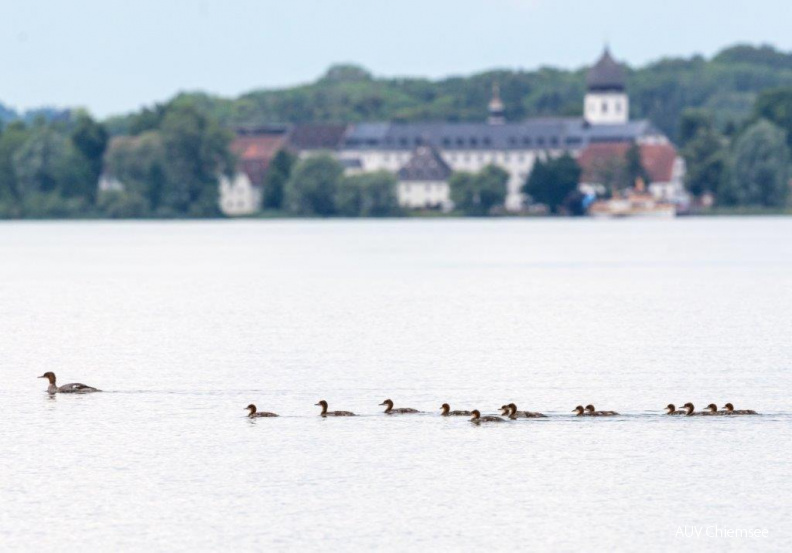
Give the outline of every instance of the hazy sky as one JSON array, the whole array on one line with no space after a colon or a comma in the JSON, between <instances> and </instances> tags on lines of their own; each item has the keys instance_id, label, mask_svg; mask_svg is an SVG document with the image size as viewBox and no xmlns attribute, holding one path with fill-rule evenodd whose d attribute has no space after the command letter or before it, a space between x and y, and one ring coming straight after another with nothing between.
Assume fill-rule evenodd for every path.
<instances>
[{"instance_id":1,"label":"hazy sky","mask_svg":"<svg viewBox=\"0 0 792 553\"><path fill-rule=\"evenodd\" d=\"M768 43L792 51L792 0L781 0L427 0L0 0L0 101L19 110L42 105L85 106L99 116L128 111L167 98L181 90L202 90L231 96L256 88L284 86L313 80L334 62L356 62L383 76L406 75L435 77L474 72L495 67L532 69L542 65L576 68L594 60L607 40L618 58L636 66L668 55L710 54L735 42Z\"/></svg>"}]
</instances>

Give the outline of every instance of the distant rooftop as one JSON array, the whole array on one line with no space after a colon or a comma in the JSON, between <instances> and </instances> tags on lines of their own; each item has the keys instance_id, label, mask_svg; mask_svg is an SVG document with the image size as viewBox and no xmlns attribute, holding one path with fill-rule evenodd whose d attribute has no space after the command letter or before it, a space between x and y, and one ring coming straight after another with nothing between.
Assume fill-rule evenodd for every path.
<instances>
[{"instance_id":1,"label":"distant rooftop","mask_svg":"<svg viewBox=\"0 0 792 553\"><path fill-rule=\"evenodd\" d=\"M446 181L450 176L452 171L439 154L434 148L428 145L423 145L416 148L414 154L405 166L398 172L398 179L401 181Z\"/></svg>"},{"instance_id":2,"label":"distant rooftop","mask_svg":"<svg viewBox=\"0 0 792 553\"><path fill-rule=\"evenodd\" d=\"M633 144L628 142L620 142L616 143L603 143L591 144L583 151L578 159L578 163L583 171L581 181L591 183L600 182L603 178L601 173L611 171L614 163L626 163L626 154ZM651 182L668 182L672 180L674 167L677 157L677 151L672 145L667 144L642 144L638 146L640 152L641 162L649 177Z\"/></svg>"},{"instance_id":3,"label":"distant rooftop","mask_svg":"<svg viewBox=\"0 0 792 553\"><path fill-rule=\"evenodd\" d=\"M252 184L261 186L270 163L275 154L285 145L286 132L266 132L259 126L259 132L253 132L249 128L247 132L237 129L237 137L231 142L231 150L237 158L238 169L246 173Z\"/></svg>"},{"instance_id":4,"label":"distant rooftop","mask_svg":"<svg viewBox=\"0 0 792 553\"><path fill-rule=\"evenodd\" d=\"M345 136L343 148L357 150L380 150L411 151L422 145L430 145L442 150L550 150L555 149L578 150L591 143L633 141L649 136L662 135L649 121L632 121L624 124L604 125L591 125L581 118L537 118L518 123L506 123L498 125L479 123L364 123L350 125Z\"/></svg>"},{"instance_id":5,"label":"distant rooftop","mask_svg":"<svg viewBox=\"0 0 792 553\"><path fill-rule=\"evenodd\" d=\"M587 86L590 91L624 91L626 87L626 78L624 69L622 65L615 61L610 52L609 48L606 47L602 55L595 65L590 69L587 75Z\"/></svg>"},{"instance_id":6,"label":"distant rooftop","mask_svg":"<svg viewBox=\"0 0 792 553\"><path fill-rule=\"evenodd\" d=\"M292 128L288 139L289 145L300 151L311 150L336 150L341 144L347 129L347 124L297 124Z\"/></svg>"}]
</instances>

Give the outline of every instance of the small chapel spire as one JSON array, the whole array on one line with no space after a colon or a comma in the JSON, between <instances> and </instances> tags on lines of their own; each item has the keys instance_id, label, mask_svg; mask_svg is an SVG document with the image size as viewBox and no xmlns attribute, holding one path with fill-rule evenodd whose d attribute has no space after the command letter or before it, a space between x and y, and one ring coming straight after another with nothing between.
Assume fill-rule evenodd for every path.
<instances>
[{"instance_id":1,"label":"small chapel spire","mask_svg":"<svg viewBox=\"0 0 792 553\"><path fill-rule=\"evenodd\" d=\"M498 82L494 82L492 88L492 96L489 105L489 112L488 123L492 125L498 125L506 123L505 114L505 107L500 97L500 90Z\"/></svg>"}]
</instances>

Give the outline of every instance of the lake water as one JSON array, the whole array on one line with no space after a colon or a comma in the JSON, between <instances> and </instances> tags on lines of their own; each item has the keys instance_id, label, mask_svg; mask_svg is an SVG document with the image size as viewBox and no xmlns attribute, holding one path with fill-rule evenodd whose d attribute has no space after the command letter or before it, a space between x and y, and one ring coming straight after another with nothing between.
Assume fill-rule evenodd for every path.
<instances>
[{"instance_id":1,"label":"lake water","mask_svg":"<svg viewBox=\"0 0 792 553\"><path fill-rule=\"evenodd\" d=\"M663 221L484 220L0 223L0 405L0 549L63 551L319 551L393 550L439 551L549 550L556 551L789 551L792 546L792 218L722 218ZM551 415L548 419L475 426L463 418L439 418L440 404L492 413L509 401ZM663 417L662 407L689 401L700 408L711 402L758 410L762 417ZM49 397L39 374L56 371L60 383L81 382L106 390L99 395ZM569 412L580 403L622 412L623 417L577 419ZM361 417L323 420L314 404L321 399ZM385 417L378 404L388 398L426 414ZM706 536L718 529L765 529L765 537ZM282 417L249 421L243 408L251 402Z\"/></svg>"}]
</instances>

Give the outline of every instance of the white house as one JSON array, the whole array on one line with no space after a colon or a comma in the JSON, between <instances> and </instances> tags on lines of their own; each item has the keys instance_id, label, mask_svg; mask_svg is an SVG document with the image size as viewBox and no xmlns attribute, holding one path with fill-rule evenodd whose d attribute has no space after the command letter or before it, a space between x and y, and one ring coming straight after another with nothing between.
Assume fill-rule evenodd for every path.
<instances>
[{"instance_id":1,"label":"white house","mask_svg":"<svg viewBox=\"0 0 792 553\"><path fill-rule=\"evenodd\" d=\"M261 210L262 203L264 179L270 163L275 154L284 146L289 128L282 126L259 126L257 127L243 127L236 130L237 135L230 147L237 158L237 169L232 177L221 176L219 180L219 206L222 212L229 216L237 216L253 214Z\"/></svg>"},{"instance_id":2,"label":"white house","mask_svg":"<svg viewBox=\"0 0 792 553\"><path fill-rule=\"evenodd\" d=\"M398 172L398 184L397 195L400 206L412 209L440 209L448 211L453 207L450 196L450 189L448 181L452 171L435 149L428 145L423 145L416 148L411 158Z\"/></svg>"},{"instance_id":3,"label":"white house","mask_svg":"<svg viewBox=\"0 0 792 553\"><path fill-rule=\"evenodd\" d=\"M247 215L255 213L261 209L262 197L262 187L255 185L244 171L238 171L230 178L224 175L219 178L219 203L221 211L228 216L236 216Z\"/></svg>"}]
</instances>

